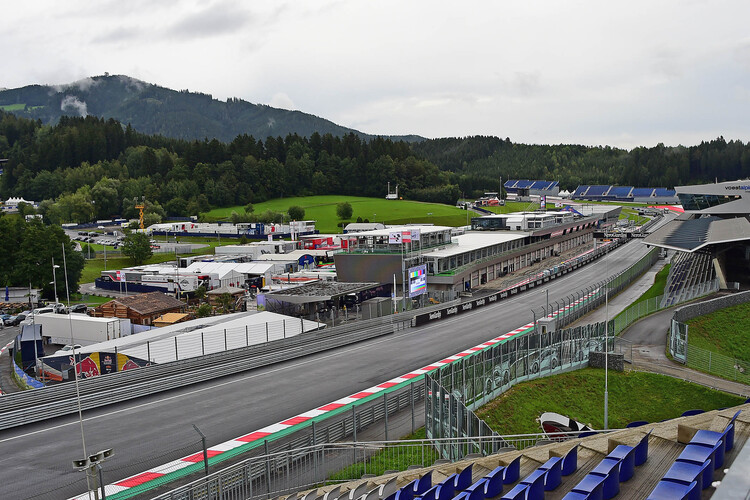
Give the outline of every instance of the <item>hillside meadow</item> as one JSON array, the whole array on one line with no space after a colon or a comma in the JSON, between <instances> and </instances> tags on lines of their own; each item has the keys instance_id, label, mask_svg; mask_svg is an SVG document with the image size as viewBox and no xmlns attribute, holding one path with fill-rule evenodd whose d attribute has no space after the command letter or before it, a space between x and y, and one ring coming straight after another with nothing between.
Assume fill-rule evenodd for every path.
<instances>
[{"instance_id":1,"label":"hillside meadow","mask_svg":"<svg viewBox=\"0 0 750 500\"><path fill-rule=\"evenodd\" d=\"M268 210L279 212L286 212L290 206L298 205L305 209L305 220L316 220L316 228L322 233L340 233L336 211L337 203L349 202L353 209L352 218L343 222L355 222L359 216L372 222L379 222L392 225L412 223L426 223L447 226L461 226L470 223L470 217L477 216L475 213L466 211L450 205L404 200L389 200L364 197L329 195L303 197L279 198L254 205L254 213L258 214ZM215 209L203 214L208 220L217 220L228 219L233 211L244 215L244 206L235 206Z\"/></svg>"}]
</instances>

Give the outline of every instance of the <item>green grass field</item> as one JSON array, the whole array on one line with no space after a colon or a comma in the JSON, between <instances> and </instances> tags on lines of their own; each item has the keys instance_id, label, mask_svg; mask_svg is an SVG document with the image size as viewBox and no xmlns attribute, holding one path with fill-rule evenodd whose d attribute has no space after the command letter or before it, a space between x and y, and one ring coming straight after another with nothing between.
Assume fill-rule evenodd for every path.
<instances>
[{"instance_id":1,"label":"green grass field","mask_svg":"<svg viewBox=\"0 0 750 500\"><path fill-rule=\"evenodd\" d=\"M750 361L750 324L750 302L726 308L704 316L689 320L688 340L689 344L707 350L746 361Z\"/></svg>"},{"instance_id":2,"label":"green grass field","mask_svg":"<svg viewBox=\"0 0 750 500\"><path fill-rule=\"evenodd\" d=\"M17 104L5 105L0 105L0 109L4 111L17 111L24 110L25 108L25 104L23 103L15 103Z\"/></svg>"},{"instance_id":3,"label":"green grass field","mask_svg":"<svg viewBox=\"0 0 750 500\"><path fill-rule=\"evenodd\" d=\"M536 418L546 410L566 415L595 429L603 429L603 416L604 370L588 368L551 377L547 377L519 384L478 410L477 414L490 425L492 429L501 434L513 434L541 432ZM609 428L621 428L631 421L642 420L654 422L677 417L686 410L695 408L710 410L742 404L744 398L716 391L667 376L642 372L619 372L609 371Z\"/></svg>"},{"instance_id":4,"label":"green grass field","mask_svg":"<svg viewBox=\"0 0 750 500\"><path fill-rule=\"evenodd\" d=\"M230 245L239 243L239 239L224 239L219 242L217 239L213 239L189 237L180 237L180 243L200 243L207 246L200 248L189 254L180 253L179 256L190 255L214 254L214 247L219 246ZM89 283L101 276L101 272L105 270L104 255L99 255L95 258L86 260L80 283ZM107 269L121 269L127 267L134 266L129 257L124 257L118 252L113 256L108 255L106 265ZM163 253L154 253L144 264L152 264L172 261L176 258L174 253ZM92 249L98 247L102 248L102 245L92 245Z\"/></svg>"},{"instance_id":5,"label":"green grass field","mask_svg":"<svg viewBox=\"0 0 750 500\"><path fill-rule=\"evenodd\" d=\"M449 205L403 200L389 200L374 198L328 195L324 196L300 197L276 199L254 205L256 215L268 209L279 212L286 212L290 206L298 205L305 209L305 219L316 220L316 228L322 233L341 233L340 229L337 225L340 221L336 215L336 204L349 201L353 209L353 217L345 223L356 221L357 217L374 222L379 222L393 225L411 223L429 223L446 226L459 226L467 224L467 211ZM210 220L228 219L233 211L244 215L244 208L240 206L215 209L203 215ZM477 216L473 212L469 212L468 217Z\"/></svg>"},{"instance_id":6,"label":"green grass field","mask_svg":"<svg viewBox=\"0 0 750 500\"><path fill-rule=\"evenodd\" d=\"M655 276L653 285L636 300L633 304L647 300L664 294L664 291L671 264L666 264Z\"/></svg>"}]
</instances>

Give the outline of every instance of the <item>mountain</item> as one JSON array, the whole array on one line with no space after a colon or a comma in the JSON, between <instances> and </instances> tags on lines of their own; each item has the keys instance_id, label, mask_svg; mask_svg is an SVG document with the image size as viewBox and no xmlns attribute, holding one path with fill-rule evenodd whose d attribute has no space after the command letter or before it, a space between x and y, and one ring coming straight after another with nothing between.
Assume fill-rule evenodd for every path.
<instances>
[{"instance_id":1,"label":"mountain","mask_svg":"<svg viewBox=\"0 0 750 500\"><path fill-rule=\"evenodd\" d=\"M105 75L88 78L66 85L32 85L20 88L0 90L0 109L22 116L40 120L45 124L56 124L61 116L81 116L92 115L106 119L113 118L143 133L188 140L214 138L227 143L242 133L264 140L267 136L282 137L292 134L308 137L315 132L340 136L352 133L366 139L375 137L316 116L298 111L290 111L231 98L224 102L202 93L172 90L122 75ZM414 135L389 137L394 140L417 142L425 139Z\"/></svg>"}]
</instances>

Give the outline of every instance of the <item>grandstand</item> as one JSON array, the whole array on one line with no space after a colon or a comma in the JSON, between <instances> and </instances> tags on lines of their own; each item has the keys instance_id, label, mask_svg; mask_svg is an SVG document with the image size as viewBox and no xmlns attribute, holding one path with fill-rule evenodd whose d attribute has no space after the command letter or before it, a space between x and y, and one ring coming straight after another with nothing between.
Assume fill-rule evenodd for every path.
<instances>
[{"instance_id":1,"label":"grandstand","mask_svg":"<svg viewBox=\"0 0 750 500\"><path fill-rule=\"evenodd\" d=\"M510 194L516 194L520 196L536 195L541 196L557 196L559 193L559 184L557 181L535 180L509 180L503 184L506 192Z\"/></svg>"},{"instance_id":2,"label":"grandstand","mask_svg":"<svg viewBox=\"0 0 750 500\"><path fill-rule=\"evenodd\" d=\"M715 278L715 274L712 262L712 258L709 254L699 253L677 252L672 259L672 263L665 287L664 296L661 307L668 307L683 301L682 296L688 290L695 286L709 282Z\"/></svg>"},{"instance_id":3,"label":"grandstand","mask_svg":"<svg viewBox=\"0 0 750 500\"><path fill-rule=\"evenodd\" d=\"M408 451L412 465L404 472L388 471L383 475L364 474L361 479L345 482L331 482L312 489L287 487L285 491L270 492L269 497L290 500L375 500L432 499L438 500L541 499L555 500L612 498L625 500L703 498L745 498L749 481L745 471L750 449L746 444L750 431L750 404L714 411L690 410L679 418L656 423L634 422L626 429L556 442L538 442L535 446L519 448L508 442L502 442L503 447L487 454L477 444L493 441L493 435L464 442L451 442L451 455L430 459L434 453ZM343 455L347 450L342 446L335 455Z\"/></svg>"},{"instance_id":4,"label":"grandstand","mask_svg":"<svg viewBox=\"0 0 750 500\"><path fill-rule=\"evenodd\" d=\"M676 191L664 188L638 188L630 186L578 185L572 196L573 199L596 201L615 201L630 202L653 203L673 203L677 202Z\"/></svg>"}]
</instances>

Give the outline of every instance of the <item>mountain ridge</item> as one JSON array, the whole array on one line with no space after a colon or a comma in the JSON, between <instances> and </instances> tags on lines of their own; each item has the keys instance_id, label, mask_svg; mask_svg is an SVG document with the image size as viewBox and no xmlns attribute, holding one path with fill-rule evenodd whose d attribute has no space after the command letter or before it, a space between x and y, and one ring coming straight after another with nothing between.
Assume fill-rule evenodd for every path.
<instances>
[{"instance_id":1,"label":"mountain ridge","mask_svg":"<svg viewBox=\"0 0 750 500\"><path fill-rule=\"evenodd\" d=\"M264 140L269 136L282 137L292 134L308 137L314 133L342 136L352 133L367 140L378 136L339 125L329 120L297 110L285 110L262 104L254 104L238 98L230 98L225 101L215 99L210 94L170 89L127 76L106 74L87 78L66 84L52 85L35 84L13 89L0 89L0 109L25 117L40 120L45 124L56 124L62 116L81 116L92 115L106 119L113 118L125 125L129 124L140 133L162 135L166 137L190 140L217 139L227 143L239 135L246 134ZM417 135L381 136L408 142L418 142L425 139Z\"/></svg>"}]
</instances>

